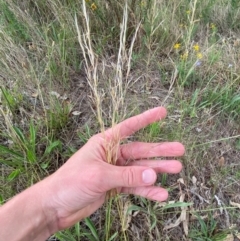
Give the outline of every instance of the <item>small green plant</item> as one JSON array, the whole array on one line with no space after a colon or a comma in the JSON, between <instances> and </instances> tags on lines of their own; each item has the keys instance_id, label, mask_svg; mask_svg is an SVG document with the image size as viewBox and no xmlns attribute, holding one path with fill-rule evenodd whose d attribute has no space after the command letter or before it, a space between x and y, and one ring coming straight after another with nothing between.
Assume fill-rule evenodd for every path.
<instances>
[{"instance_id":1,"label":"small green plant","mask_svg":"<svg viewBox=\"0 0 240 241\"><path fill-rule=\"evenodd\" d=\"M210 212L209 212L207 220L202 219L197 213L196 216L198 221L196 224L196 226L191 229L189 236L191 238L194 240L199 241L223 241L225 240L227 236L227 232L226 231L222 231L217 229L217 225L218 223L211 214Z\"/></svg>"},{"instance_id":2,"label":"small green plant","mask_svg":"<svg viewBox=\"0 0 240 241\"><path fill-rule=\"evenodd\" d=\"M78 222L77 224L75 224L73 228L63 231L57 233L52 237L54 237L61 241L67 241L65 240L74 241L80 241L82 236L80 225Z\"/></svg>"},{"instance_id":3,"label":"small green plant","mask_svg":"<svg viewBox=\"0 0 240 241\"><path fill-rule=\"evenodd\" d=\"M154 123L145 128L144 132L145 134L144 133L144 138L151 140L158 140L161 132L161 124L163 123L159 122L155 122L157 123Z\"/></svg>"},{"instance_id":4,"label":"small green plant","mask_svg":"<svg viewBox=\"0 0 240 241\"><path fill-rule=\"evenodd\" d=\"M47 140L44 142L47 142L46 147L41 157L39 157L39 162L42 169L47 170L47 168L48 168L52 158L52 155L53 157L55 153L62 152L62 142L59 140Z\"/></svg>"},{"instance_id":5,"label":"small green plant","mask_svg":"<svg viewBox=\"0 0 240 241\"><path fill-rule=\"evenodd\" d=\"M19 164L24 166L24 162L31 164L37 163L36 162L36 132L37 132L36 128L33 123L32 121L30 124L29 132L29 136L24 135L24 134L21 129L13 125L11 131L13 143L15 143L15 147L14 145L11 147L7 147L0 145L1 150L3 154L7 154L7 158L2 160L3 163L12 165L14 166ZM9 160L12 160L12 164L10 164ZM13 162L16 161L16 163Z\"/></svg>"},{"instance_id":6,"label":"small green plant","mask_svg":"<svg viewBox=\"0 0 240 241\"><path fill-rule=\"evenodd\" d=\"M67 230L56 233L54 236L55 237L61 241L67 241L65 240L74 241L79 241L82 239L86 239L90 241L100 241L100 238L96 228L90 218L86 218L84 222L86 226L86 228L81 226L83 226L82 223L77 223L71 228Z\"/></svg>"},{"instance_id":7,"label":"small green plant","mask_svg":"<svg viewBox=\"0 0 240 241\"><path fill-rule=\"evenodd\" d=\"M29 36L28 30L27 29L18 19L14 12L12 10L11 11L7 2L1 0L0 3L0 20L1 26L3 26L5 31L12 37L16 40L27 41L30 39Z\"/></svg>"},{"instance_id":8,"label":"small green plant","mask_svg":"<svg viewBox=\"0 0 240 241\"><path fill-rule=\"evenodd\" d=\"M218 113L225 113L236 119L239 118L240 108L240 96L236 91L236 89L228 85L224 87L220 86L216 86L215 89L206 89L202 96L202 101L199 105L200 109L202 106L209 107L213 107L217 114Z\"/></svg>"},{"instance_id":9,"label":"small green plant","mask_svg":"<svg viewBox=\"0 0 240 241\"><path fill-rule=\"evenodd\" d=\"M231 5L229 6L231 10L231 11L228 12L227 16L226 21L228 24L229 28L233 29L234 30L239 28L240 27L239 20L239 14L238 10L240 6L239 1L235 0L232 0L227 3Z\"/></svg>"},{"instance_id":10,"label":"small green plant","mask_svg":"<svg viewBox=\"0 0 240 241\"><path fill-rule=\"evenodd\" d=\"M50 109L48 110L47 111L47 121L48 121L47 125L50 131L51 130L55 134L60 130L66 126L69 120L69 116L71 111L71 107L70 104L63 102L60 101L56 98L54 98L51 105L52 105Z\"/></svg>"},{"instance_id":11,"label":"small green plant","mask_svg":"<svg viewBox=\"0 0 240 241\"><path fill-rule=\"evenodd\" d=\"M14 114L15 114L17 110L18 110L20 105L23 100L23 98L21 94L12 93L7 89L2 86L0 86L0 89L2 93L3 99L3 104L9 108L13 115Z\"/></svg>"},{"instance_id":12,"label":"small green plant","mask_svg":"<svg viewBox=\"0 0 240 241\"><path fill-rule=\"evenodd\" d=\"M240 150L240 139L237 139L236 142L236 149Z\"/></svg>"},{"instance_id":13,"label":"small green plant","mask_svg":"<svg viewBox=\"0 0 240 241\"><path fill-rule=\"evenodd\" d=\"M11 181L15 179L23 172L28 172L28 167L38 167L39 164L43 169L47 169L50 159L51 155L53 154L56 149L61 150L62 143L59 140L55 141L46 141L48 142L43 153L38 153L37 147L39 143L37 140L37 127L30 121L29 134L24 134L22 130L17 127L13 126L12 129L12 137L13 143L9 146L0 145L0 149L1 153L0 162L1 163L12 168L13 170L8 176L6 180Z\"/></svg>"},{"instance_id":14,"label":"small green plant","mask_svg":"<svg viewBox=\"0 0 240 241\"><path fill-rule=\"evenodd\" d=\"M83 144L84 144L89 140L93 133L92 132L92 131L87 124L86 124L83 129L82 131L78 132L78 136Z\"/></svg>"}]
</instances>

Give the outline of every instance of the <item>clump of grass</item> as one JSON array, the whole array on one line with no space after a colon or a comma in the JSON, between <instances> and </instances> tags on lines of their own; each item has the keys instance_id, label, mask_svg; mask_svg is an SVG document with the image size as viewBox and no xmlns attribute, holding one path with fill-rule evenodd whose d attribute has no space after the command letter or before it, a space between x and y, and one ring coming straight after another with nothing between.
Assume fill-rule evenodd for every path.
<instances>
[{"instance_id":1,"label":"clump of grass","mask_svg":"<svg viewBox=\"0 0 240 241\"><path fill-rule=\"evenodd\" d=\"M220 233L219 230L216 234L217 225L218 223L217 222L211 214L210 213L207 219L208 220L203 220L203 218L198 215L197 216L198 224L192 229L190 235L188 236L194 240L203 241L207 240L216 241L221 241L226 240L226 239L228 232L227 232L223 230Z\"/></svg>"},{"instance_id":2,"label":"clump of grass","mask_svg":"<svg viewBox=\"0 0 240 241\"><path fill-rule=\"evenodd\" d=\"M11 37L17 41L23 41L21 42L28 41L29 39L29 35L28 30L25 25L21 23L9 6L5 1L1 1L0 4L1 14L0 21L2 25L3 26L4 26L3 30L7 32Z\"/></svg>"}]
</instances>

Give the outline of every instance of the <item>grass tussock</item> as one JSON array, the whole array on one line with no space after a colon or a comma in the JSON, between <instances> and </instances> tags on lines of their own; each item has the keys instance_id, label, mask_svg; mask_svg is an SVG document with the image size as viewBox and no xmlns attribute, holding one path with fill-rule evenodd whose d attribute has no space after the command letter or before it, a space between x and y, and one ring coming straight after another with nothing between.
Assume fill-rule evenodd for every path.
<instances>
[{"instance_id":1,"label":"grass tussock","mask_svg":"<svg viewBox=\"0 0 240 241\"><path fill-rule=\"evenodd\" d=\"M239 68L240 38L239 25L240 21L239 2L222 0L190 1L185 0L175 1L156 0L130 1L75 1L71 0L31 1L0 0L0 171L0 203L5 202L10 197L54 171L66 161L68 157L94 134L116 124L125 118L154 106L165 105L168 109L168 118L160 123L154 123L127 140L156 141L156 142L178 140L186 145L187 152L183 159L184 169L179 175L171 176L164 174L159 176L158 183L167 188L170 194L168 202L160 204L137 197L117 196L109 199L104 208L71 229L56 234L59 240L223 240L229 237L237 236L239 231L239 210L235 204L240 202L240 165L240 136L239 129L240 107L240 75ZM116 146L120 141L117 135L114 142L107 146L109 163L115 164Z\"/></svg>"}]
</instances>

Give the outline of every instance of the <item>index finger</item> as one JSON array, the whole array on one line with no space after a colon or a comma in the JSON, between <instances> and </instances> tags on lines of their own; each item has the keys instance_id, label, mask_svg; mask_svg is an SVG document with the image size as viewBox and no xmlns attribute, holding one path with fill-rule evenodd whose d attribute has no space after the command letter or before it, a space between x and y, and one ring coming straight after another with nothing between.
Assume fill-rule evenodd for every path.
<instances>
[{"instance_id":1,"label":"index finger","mask_svg":"<svg viewBox=\"0 0 240 241\"><path fill-rule=\"evenodd\" d=\"M157 107L146 111L141 114L131 117L118 124L112 128L105 131L104 135L108 138L111 139L118 138L120 139L125 138L131 135L137 131L143 128L152 123L160 120L165 118L167 114L166 108L162 107Z\"/></svg>"}]
</instances>

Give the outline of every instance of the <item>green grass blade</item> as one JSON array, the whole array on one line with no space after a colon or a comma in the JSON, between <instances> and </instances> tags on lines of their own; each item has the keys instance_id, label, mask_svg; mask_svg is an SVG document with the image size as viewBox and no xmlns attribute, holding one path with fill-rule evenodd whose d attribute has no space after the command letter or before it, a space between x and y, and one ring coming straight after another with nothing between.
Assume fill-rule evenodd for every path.
<instances>
[{"instance_id":1,"label":"green grass blade","mask_svg":"<svg viewBox=\"0 0 240 241\"><path fill-rule=\"evenodd\" d=\"M13 180L17 177L18 177L21 171L22 170L16 169L18 170L15 170L9 174L8 178L7 176L7 181L9 181L9 182Z\"/></svg>"},{"instance_id":2,"label":"green grass blade","mask_svg":"<svg viewBox=\"0 0 240 241\"><path fill-rule=\"evenodd\" d=\"M80 223L79 222L75 224L74 229L75 232L78 239L80 240Z\"/></svg>"},{"instance_id":3,"label":"green grass blade","mask_svg":"<svg viewBox=\"0 0 240 241\"><path fill-rule=\"evenodd\" d=\"M4 202L4 200L1 194L0 195L0 204L1 206Z\"/></svg>"},{"instance_id":4,"label":"green grass blade","mask_svg":"<svg viewBox=\"0 0 240 241\"><path fill-rule=\"evenodd\" d=\"M86 218L85 221L86 224L91 231L92 234L95 239L95 241L99 241L99 239L97 231L93 223L90 219L91 218Z\"/></svg>"},{"instance_id":5,"label":"green grass blade","mask_svg":"<svg viewBox=\"0 0 240 241\"><path fill-rule=\"evenodd\" d=\"M30 138L29 143L30 141L31 146L35 148L36 142L36 129L32 121L30 123Z\"/></svg>"},{"instance_id":6,"label":"green grass blade","mask_svg":"<svg viewBox=\"0 0 240 241\"><path fill-rule=\"evenodd\" d=\"M113 241L118 235L118 231L116 232L110 237L108 241Z\"/></svg>"},{"instance_id":7,"label":"green grass blade","mask_svg":"<svg viewBox=\"0 0 240 241\"><path fill-rule=\"evenodd\" d=\"M0 145L0 151L4 154L8 154L16 158L24 159L24 158L20 153L13 151L7 147Z\"/></svg>"},{"instance_id":8,"label":"green grass blade","mask_svg":"<svg viewBox=\"0 0 240 241\"><path fill-rule=\"evenodd\" d=\"M133 211L141 211L146 212L146 210L145 210L141 207L135 205L131 205L127 210L127 214L131 213Z\"/></svg>"},{"instance_id":9,"label":"green grass blade","mask_svg":"<svg viewBox=\"0 0 240 241\"><path fill-rule=\"evenodd\" d=\"M49 154L55 149L59 147L61 147L62 144L61 141L57 140L58 141L51 142L50 144L46 149L44 155L48 155Z\"/></svg>"},{"instance_id":10,"label":"green grass blade","mask_svg":"<svg viewBox=\"0 0 240 241\"><path fill-rule=\"evenodd\" d=\"M76 241L76 239L72 236L70 232L65 232L67 233L61 232L56 234L55 233L55 237L61 241Z\"/></svg>"},{"instance_id":11,"label":"green grass blade","mask_svg":"<svg viewBox=\"0 0 240 241\"><path fill-rule=\"evenodd\" d=\"M23 161L15 160L17 159L11 160L0 159L0 163L4 164L5 165L13 168L17 168L21 169L23 166Z\"/></svg>"},{"instance_id":12,"label":"green grass blade","mask_svg":"<svg viewBox=\"0 0 240 241\"><path fill-rule=\"evenodd\" d=\"M26 141L25 137L23 133L18 127L14 126L13 128L15 132L19 138L22 142L24 145L26 142Z\"/></svg>"},{"instance_id":13,"label":"green grass blade","mask_svg":"<svg viewBox=\"0 0 240 241\"><path fill-rule=\"evenodd\" d=\"M35 163L36 161L36 157L35 150L29 149L27 151L27 160L31 163Z\"/></svg>"}]
</instances>

